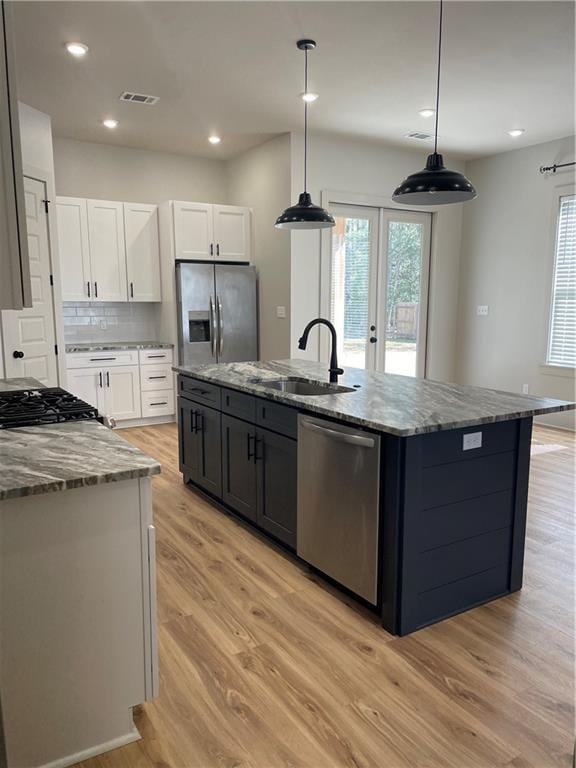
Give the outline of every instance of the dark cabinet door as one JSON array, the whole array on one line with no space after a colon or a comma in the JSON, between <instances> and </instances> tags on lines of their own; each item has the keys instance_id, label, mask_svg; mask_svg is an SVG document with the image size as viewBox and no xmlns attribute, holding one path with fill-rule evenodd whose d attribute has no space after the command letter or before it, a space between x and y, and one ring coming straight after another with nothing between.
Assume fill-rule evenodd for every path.
<instances>
[{"instance_id":1,"label":"dark cabinet door","mask_svg":"<svg viewBox=\"0 0 576 768\"><path fill-rule=\"evenodd\" d=\"M265 430L257 430L256 458L257 474L257 525L291 547L296 548L297 490L297 441Z\"/></svg>"},{"instance_id":2,"label":"dark cabinet door","mask_svg":"<svg viewBox=\"0 0 576 768\"><path fill-rule=\"evenodd\" d=\"M256 523L256 470L255 457L256 431L254 426L233 417L222 415L222 445L223 487L222 498L225 503Z\"/></svg>"},{"instance_id":3,"label":"dark cabinet door","mask_svg":"<svg viewBox=\"0 0 576 768\"><path fill-rule=\"evenodd\" d=\"M180 455L179 460L180 471L192 479L196 479L199 462L198 442L196 432L196 415L197 405L182 398L178 398L178 409L179 413L178 422Z\"/></svg>"},{"instance_id":4,"label":"dark cabinet door","mask_svg":"<svg viewBox=\"0 0 576 768\"><path fill-rule=\"evenodd\" d=\"M205 406L194 405L196 424L196 436L198 443L198 469L194 478L198 485L220 498L222 491L221 423L221 413Z\"/></svg>"}]
</instances>

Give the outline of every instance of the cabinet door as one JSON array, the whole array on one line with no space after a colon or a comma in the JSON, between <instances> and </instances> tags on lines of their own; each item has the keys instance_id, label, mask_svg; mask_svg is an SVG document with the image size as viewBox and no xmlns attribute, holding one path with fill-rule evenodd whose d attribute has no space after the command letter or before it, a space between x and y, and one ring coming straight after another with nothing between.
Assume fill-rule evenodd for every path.
<instances>
[{"instance_id":1,"label":"cabinet door","mask_svg":"<svg viewBox=\"0 0 576 768\"><path fill-rule=\"evenodd\" d=\"M251 217L250 209L234 206L214 205L214 239L217 259L229 261L240 261L245 262L250 261L250 251Z\"/></svg>"},{"instance_id":2,"label":"cabinet door","mask_svg":"<svg viewBox=\"0 0 576 768\"><path fill-rule=\"evenodd\" d=\"M90 264L94 290L92 300L111 301L127 301L126 256L124 233L123 204L119 202L113 202L98 200L87 200L88 229L90 252Z\"/></svg>"},{"instance_id":3,"label":"cabinet door","mask_svg":"<svg viewBox=\"0 0 576 768\"><path fill-rule=\"evenodd\" d=\"M139 372L139 366L116 366L105 370L105 414L119 420L141 418L141 406Z\"/></svg>"},{"instance_id":4,"label":"cabinet door","mask_svg":"<svg viewBox=\"0 0 576 768\"><path fill-rule=\"evenodd\" d=\"M179 442L179 467L181 472L189 475L191 479L196 480L198 471L199 463L198 439L196 433L196 415L197 405L183 398L178 398L178 420Z\"/></svg>"},{"instance_id":5,"label":"cabinet door","mask_svg":"<svg viewBox=\"0 0 576 768\"><path fill-rule=\"evenodd\" d=\"M58 197L56 203L62 294L62 301L89 301L92 297L93 289L90 265L87 212L87 200L80 198Z\"/></svg>"},{"instance_id":6,"label":"cabinet door","mask_svg":"<svg viewBox=\"0 0 576 768\"><path fill-rule=\"evenodd\" d=\"M157 302L161 301L160 267L157 206L144 204L124 203L124 218L128 291L128 297L130 301L148 302Z\"/></svg>"},{"instance_id":7,"label":"cabinet door","mask_svg":"<svg viewBox=\"0 0 576 768\"><path fill-rule=\"evenodd\" d=\"M66 373L67 380L66 387L68 391L98 409L102 414L105 408L104 391L104 372L96 368L80 368L76 369L68 369Z\"/></svg>"},{"instance_id":8,"label":"cabinet door","mask_svg":"<svg viewBox=\"0 0 576 768\"><path fill-rule=\"evenodd\" d=\"M223 473L222 482L222 498L229 506L250 519L256 522L256 464L254 460L255 441L256 437L255 429L252 425L232 417L222 415L222 469Z\"/></svg>"},{"instance_id":9,"label":"cabinet door","mask_svg":"<svg viewBox=\"0 0 576 768\"><path fill-rule=\"evenodd\" d=\"M257 522L259 526L289 546L296 548L297 492L297 441L265 430L258 430L256 451L258 473L257 484Z\"/></svg>"},{"instance_id":10,"label":"cabinet door","mask_svg":"<svg viewBox=\"0 0 576 768\"><path fill-rule=\"evenodd\" d=\"M193 203L173 201L175 258L184 259L210 260L214 258L213 235L213 221L212 204Z\"/></svg>"},{"instance_id":11,"label":"cabinet door","mask_svg":"<svg viewBox=\"0 0 576 768\"><path fill-rule=\"evenodd\" d=\"M212 409L197 405L196 412L196 425L199 455L198 473L195 479L198 484L220 498L222 491L222 468L221 445L221 413Z\"/></svg>"}]
</instances>

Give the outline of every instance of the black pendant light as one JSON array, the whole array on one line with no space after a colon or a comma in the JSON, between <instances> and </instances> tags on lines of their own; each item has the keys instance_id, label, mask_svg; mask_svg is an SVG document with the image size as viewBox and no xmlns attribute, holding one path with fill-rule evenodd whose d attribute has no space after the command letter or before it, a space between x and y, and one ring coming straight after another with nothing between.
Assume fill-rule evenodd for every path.
<instances>
[{"instance_id":1,"label":"black pendant light","mask_svg":"<svg viewBox=\"0 0 576 768\"><path fill-rule=\"evenodd\" d=\"M477 193L470 181L461 173L447 169L444 165L442 155L437 152L441 57L442 33L443 0L440 1L437 82L435 126L435 135L434 152L428 156L425 168L407 177L393 193L392 200L407 205L423 205L432 206L466 202L476 197Z\"/></svg>"},{"instance_id":2,"label":"black pendant light","mask_svg":"<svg viewBox=\"0 0 576 768\"><path fill-rule=\"evenodd\" d=\"M297 204L286 209L276 220L275 227L283 229L318 229L332 227L336 224L334 219L328 211L312 203L311 197L307 190L307 148L308 140L307 136L308 128L308 101L304 98L304 191L300 195ZM316 42L308 39L302 39L297 42L298 49L304 51L305 59L304 94L308 94L308 51L316 48Z\"/></svg>"}]
</instances>

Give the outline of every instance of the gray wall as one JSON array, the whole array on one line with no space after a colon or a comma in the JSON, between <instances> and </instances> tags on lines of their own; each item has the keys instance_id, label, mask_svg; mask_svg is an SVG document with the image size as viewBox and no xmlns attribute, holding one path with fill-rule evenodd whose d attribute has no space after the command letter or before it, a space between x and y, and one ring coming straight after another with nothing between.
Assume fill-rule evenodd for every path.
<instances>
[{"instance_id":1,"label":"gray wall","mask_svg":"<svg viewBox=\"0 0 576 768\"><path fill-rule=\"evenodd\" d=\"M539 173L539 165L574 160L574 136L564 139L525 148L468 163L465 171L478 190L478 198L465 206L461 252L457 349L457 378L460 382L521 392L523 384L528 384L530 393L574 400L574 372L560 371L545 366L554 248L556 210L554 199L558 191L573 192L574 176L573 168L544 176ZM545 422L574 428L574 413L547 416ZM476 316L477 305L489 305L489 316Z\"/></svg>"},{"instance_id":2,"label":"gray wall","mask_svg":"<svg viewBox=\"0 0 576 768\"><path fill-rule=\"evenodd\" d=\"M288 358L290 354L290 239L287 233L274 229L274 220L290 203L290 135L286 134L254 148L232 160L228 163L229 181L229 203L250 207L254 210L253 223L254 262L259 274L260 318L260 351L262 359ZM276 309L279 305L286 307L286 319L277 318Z\"/></svg>"},{"instance_id":3,"label":"gray wall","mask_svg":"<svg viewBox=\"0 0 576 768\"><path fill-rule=\"evenodd\" d=\"M54 138L54 157L57 195L85 197L143 203L159 203L173 199L178 200L227 203L227 170L225 161L128 148L59 138Z\"/></svg>"}]
</instances>

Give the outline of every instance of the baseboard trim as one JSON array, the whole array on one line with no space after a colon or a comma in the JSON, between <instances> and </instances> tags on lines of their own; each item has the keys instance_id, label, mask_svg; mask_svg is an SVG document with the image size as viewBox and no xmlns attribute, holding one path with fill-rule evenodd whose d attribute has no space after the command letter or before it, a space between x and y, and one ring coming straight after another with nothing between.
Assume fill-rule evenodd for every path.
<instances>
[{"instance_id":1,"label":"baseboard trim","mask_svg":"<svg viewBox=\"0 0 576 768\"><path fill-rule=\"evenodd\" d=\"M111 740L79 752L39 766L39 768L67 768L85 760L121 747L141 739L141 736L135 725L130 732Z\"/></svg>"},{"instance_id":2,"label":"baseboard trim","mask_svg":"<svg viewBox=\"0 0 576 768\"><path fill-rule=\"evenodd\" d=\"M161 424L171 423L175 422L175 415L170 415L168 416L157 416L145 418L124 420L117 422L115 429L149 426Z\"/></svg>"}]
</instances>

